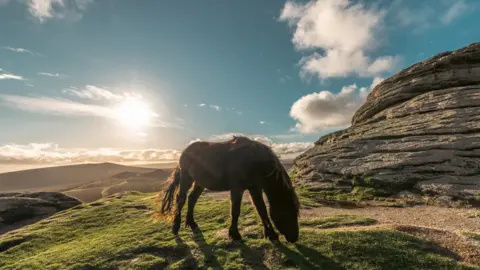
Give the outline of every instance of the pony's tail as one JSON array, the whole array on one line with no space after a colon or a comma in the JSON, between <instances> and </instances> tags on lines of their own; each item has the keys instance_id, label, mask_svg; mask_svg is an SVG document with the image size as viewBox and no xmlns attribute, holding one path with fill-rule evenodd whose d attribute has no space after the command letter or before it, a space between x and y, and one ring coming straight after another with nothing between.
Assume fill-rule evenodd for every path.
<instances>
[{"instance_id":1,"label":"pony's tail","mask_svg":"<svg viewBox=\"0 0 480 270\"><path fill-rule=\"evenodd\" d=\"M154 215L154 218L162 217L168 220L173 218L173 214L174 199L180 185L181 175L181 170L179 166L177 166L170 176L169 179L170 184L167 189L157 195L156 202L157 207L159 202L161 202L161 206L159 210L158 209ZM162 195L163 193L163 199Z\"/></svg>"}]
</instances>

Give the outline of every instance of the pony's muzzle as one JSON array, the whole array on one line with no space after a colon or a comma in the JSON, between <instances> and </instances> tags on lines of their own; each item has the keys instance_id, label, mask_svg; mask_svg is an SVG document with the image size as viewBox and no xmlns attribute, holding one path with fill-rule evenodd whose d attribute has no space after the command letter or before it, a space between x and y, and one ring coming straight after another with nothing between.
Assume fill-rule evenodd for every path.
<instances>
[{"instance_id":1,"label":"pony's muzzle","mask_svg":"<svg viewBox=\"0 0 480 270\"><path fill-rule=\"evenodd\" d=\"M296 237L285 237L288 242L293 243L297 242L298 240L298 236L294 236Z\"/></svg>"}]
</instances>

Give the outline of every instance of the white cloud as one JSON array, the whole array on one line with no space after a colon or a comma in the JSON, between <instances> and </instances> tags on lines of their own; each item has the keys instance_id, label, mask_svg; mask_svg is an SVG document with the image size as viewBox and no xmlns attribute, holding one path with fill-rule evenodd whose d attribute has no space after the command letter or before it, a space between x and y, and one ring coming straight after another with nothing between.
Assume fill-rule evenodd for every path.
<instances>
[{"instance_id":1,"label":"white cloud","mask_svg":"<svg viewBox=\"0 0 480 270\"><path fill-rule=\"evenodd\" d=\"M57 73L53 74L53 73L44 72L41 72L37 73L38 75L50 77L57 77L62 78L60 77L65 77L66 75L61 74Z\"/></svg>"},{"instance_id":2,"label":"white cloud","mask_svg":"<svg viewBox=\"0 0 480 270\"><path fill-rule=\"evenodd\" d=\"M194 139L196 140L192 140L188 143L189 145L193 143L202 141L204 141L199 138Z\"/></svg>"},{"instance_id":3,"label":"white cloud","mask_svg":"<svg viewBox=\"0 0 480 270\"><path fill-rule=\"evenodd\" d=\"M304 136L304 134L300 133L289 133L285 134L279 134L270 136L270 137L280 139L290 139L299 138Z\"/></svg>"},{"instance_id":4,"label":"white cloud","mask_svg":"<svg viewBox=\"0 0 480 270\"><path fill-rule=\"evenodd\" d=\"M283 84L285 84L290 81L292 81L292 77L291 77L288 75L282 75L284 76L280 77L279 81Z\"/></svg>"},{"instance_id":5,"label":"white cloud","mask_svg":"<svg viewBox=\"0 0 480 270\"><path fill-rule=\"evenodd\" d=\"M454 2L450 7L449 7L445 13L441 18L441 20L444 24L448 24L450 23L457 18L467 11L469 7L469 6L462 0Z\"/></svg>"},{"instance_id":6,"label":"white cloud","mask_svg":"<svg viewBox=\"0 0 480 270\"><path fill-rule=\"evenodd\" d=\"M32 55L36 54L31 51L27 49L21 48L7 47L3 47L6 49L14 52L21 53L27 53Z\"/></svg>"},{"instance_id":7,"label":"white cloud","mask_svg":"<svg viewBox=\"0 0 480 270\"><path fill-rule=\"evenodd\" d=\"M264 121L259 121L259 123L262 125L267 123Z\"/></svg>"},{"instance_id":8,"label":"white cloud","mask_svg":"<svg viewBox=\"0 0 480 270\"><path fill-rule=\"evenodd\" d=\"M226 133L213 135L208 138L208 140L215 141L222 141L231 139L234 136L246 136L245 134L241 133L229 132L231 133Z\"/></svg>"},{"instance_id":9,"label":"white cloud","mask_svg":"<svg viewBox=\"0 0 480 270\"><path fill-rule=\"evenodd\" d=\"M0 80L25 80L22 76L13 74L6 72L2 69L0 67Z\"/></svg>"},{"instance_id":10,"label":"white cloud","mask_svg":"<svg viewBox=\"0 0 480 270\"><path fill-rule=\"evenodd\" d=\"M375 59L370 57L366 54L380 46L379 33L384 24L385 10L368 8L361 3L352 3L348 0L315 0L302 5L289 1L285 5L280 16L280 21L285 21L294 26L295 30L292 41L298 50L322 49L322 54L315 52L309 56L303 58L300 62L302 66L302 76L310 75L316 75L322 80L331 77L343 77L351 75L358 75L364 77L374 76L394 70L398 61L398 56L382 56Z\"/></svg>"},{"instance_id":11,"label":"white cloud","mask_svg":"<svg viewBox=\"0 0 480 270\"><path fill-rule=\"evenodd\" d=\"M204 103L201 103L196 106L201 107L207 107L207 106L212 109L218 111L222 110L221 109L221 107L217 105L213 104L210 104L208 105Z\"/></svg>"},{"instance_id":12,"label":"white cloud","mask_svg":"<svg viewBox=\"0 0 480 270\"><path fill-rule=\"evenodd\" d=\"M121 95L111 92L111 91L104 88L92 85L86 85L84 89L80 89L73 87L69 88L62 91L64 94L67 94L79 97L79 98L95 100L99 100L103 99L110 100L120 100L124 99L127 95L128 94Z\"/></svg>"},{"instance_id":13,"label":"white cloud","mask_svg":"<svg viewBox=\"0 0 480 270\"><path fill-rule=\"evenodd\" d=\"M285 159L292 159L303 153L307 150L314 146L314 144L309 142L291 142L287 143L274 143L270 145L272 149L280 158Z\"/></svg>"},{"instance_id":14,"label":"white cloud","mask_svg":"<svg viewBox=\"0 0 480 270\"><path fill-rule=\"evenodd\" d=\"M332 49L333 50L327 50L326 55L322 55L315 53L301 60L302 66L301 76L305 77L311 74L316 75L322 80L331 77L345 77L356 74L362 77L370 77L388 71L392 70L393 67L397 66L400 61L400 57L396 56L386 56L380 57L371 62L368 57L366 57L362 51L355 51L350 54Z\"/></svg>"},{"instance_id":15,"label":"white cloud","mask_svg":"<svg viewBox=\"0 0 480 270\"><path fill-rule=\"evenodd\" d=\"M365 73L359 72L360 75L367 76L369 77L374 75L383 73L383 72L392 70L392 68L398 66L401 60L402 59L398 56L381 56L374 60L368 67Z\"/></svg>"},{"instance_id":16,"label":"white cloud","mask_svg":"<svg viewBox=\"0 0 480 270\"><path fill-rule=\"evenodd\" d=\"M65 148L60 148L58 144L49 142L47 143L32 143L24 145L14 144L7 144L0 147L0 164L64 164L75 163L98 162L156 162L160 161L167 162L172 162L177 161L180 155L180 151L169 149L138 149L140 150L124 149L102 148L96 149L74 148L67 149Z\"/></svg>"},{"instance_id":17,"label":"white cloud","mask_svg":"<svg viewBox=\"0 0 480 270\"><path fill-rule=\"evenodd\" d=\"M116 114L113 108L96 105L79 103L70 100L45 97L32 97L13 95L0 95L0 101L5 105L14 108L27 111L36 112L40 112L60 115L83 116L97 116L110 118L114 118Z\"/></svg>"},{"instance_id":18,"label":"white cloud","mask_svg":"<svg viewBox=\"0 0 480 270\"><path fill-rule=\"evenodd\" d=\"M360 88L360 98L363 100L361 101L365 101L369 93L379 84L385 79L381 77L375 77L372 82L370 86L371 87L366 88L364 87Z\"/></svg>"},{"instance_id":19,"label":"white cloud","mask_svg":"<svg viewBox=\"0 0 480 270\"><path fill-rule=\"evenodd\" d=\"M78 9L82 10L86 10L87 6L94 2L94 0L76 0L74 1L76 5L78 8Z\"/></svg>"},{"instance_id":20,"label":"white cloud","mask_svg":"<svg viewBox=\"0 0 480 270\"><path fill-rule=\"evenodd\" d=\"M221 110L219 109L221 108L217 105L209 105L209 107L217 111Z\"/></svg>"},{"instance_id":21,"label":"white cloud","mask_svg":"<svg viewBox=\"0 0 480 270\"><path fill-rule=\"evenodd\" d=\"M292 21L296 22L296 30L292 40L298 49L308 49L325 48L327 49L336 48L343 51L350 52L361 50L367 47L376 47L373 40L375 28L379 26L384 15L384 11L368 10L361 3L353 4L346 0L318 0L309 2L304 5L296 4L296 12L291 12L291 2L287 2L280 17L281 20Z\"/></svg>"},{"instance_id":22,"label":"white cloud","mask_svg":"<svg viewBox=\"0 0 480 270\"><path fill-rule=\"evenodd\" d=\"M229 111L231 111L239 115L241 115L244 113L241 111L239 111L232 107L233 108L228 108L227 106L226 110Z\"/></svg>"},{"instance_id":23,"label":"white cloud","mask_svg":"<svg viewBox=\"0 0 480 270\"><path fill-rule=\"evenodd\" d=\"M29 0L28 3L29 11L33 16L37 18L41 21L43 21L46 19L54 17L55 13L54 12L54 7L55 5L60 6L64 6L64 4L62 0Z\"/></svg>"},{"instance_id":24,"label":"white cloud","mask_svg":"<svg viewBox=\"0 0 480 270\"><path fill-rule=\"evenodd\" d=\"M290 111L290 116L295 119L297 123L294 129L299 132L308 134L323 130L335 128L344 128L350 125L352 116L355 112L363 103L368 95L375 86L384 79L376 76L368 88L363 87L359 89L356 84L344 86L337 95L329 91L321 91L317 93L313 93L302 97L293 104Z\"/></svg>"},{"instance_id":25,"label":"white cloud","mask_svg":"<svg viewBox=\"0 0 480 270\"><path fill-rule=\"evenodd\" d=\"M89 4L93 3L93 0L31 0L27 0L28 9L31 15L36 18L41 22L54 18L59 19L63 19L78 20L82 18L82 12L84 12Z\"/></svg>"}]
</instances>

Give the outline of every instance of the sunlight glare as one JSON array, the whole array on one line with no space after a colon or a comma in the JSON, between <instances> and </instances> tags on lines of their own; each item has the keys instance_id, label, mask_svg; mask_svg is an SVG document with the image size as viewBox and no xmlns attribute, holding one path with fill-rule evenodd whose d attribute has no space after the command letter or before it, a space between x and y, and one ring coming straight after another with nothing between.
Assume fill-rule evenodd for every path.
<instances>
[{"instance_id":1,"label":"sunlight glare","mask_svg":"<svg viewBox=\"0 0 480 270\"><path fill-rule=\"evenodd\" d=\"M149 124L153 115L153 114L150 110L148 105L144 102L136 98L131 98L126 100L117 107L117 114L116 116L120 122L129 128L137 130L142 128Z\"/></svg>"}]
</instances>

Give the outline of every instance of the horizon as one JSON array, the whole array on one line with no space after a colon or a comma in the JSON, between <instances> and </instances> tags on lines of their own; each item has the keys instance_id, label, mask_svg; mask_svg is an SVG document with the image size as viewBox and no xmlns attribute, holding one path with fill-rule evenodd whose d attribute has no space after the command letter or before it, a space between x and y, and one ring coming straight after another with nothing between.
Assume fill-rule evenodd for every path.
<instances>
[{"instance_id":1,"label":"horizon","mask_svg":"<svg viewBox=\"0 0 480 270\"><path fill-rule=\"evenodd\" d=\"M0 123L4 128L0 136L0 171L85 163L174 163L185 146L196 140L222 141L236 134L247 136L267 144L284 160L290 160L310 148L321 136L350 126L351 118L375 86L399 71L442 52L455 50L480 40L480 16L476 16L480 3L472 0L412 1L367 1L333 0L266 2L246 1L229 3L221 2L170 2L146 1L139 5L132 1L60 0L0 0L0 29L4 38L0 46Z\"/></svg>"}]
</instances>

